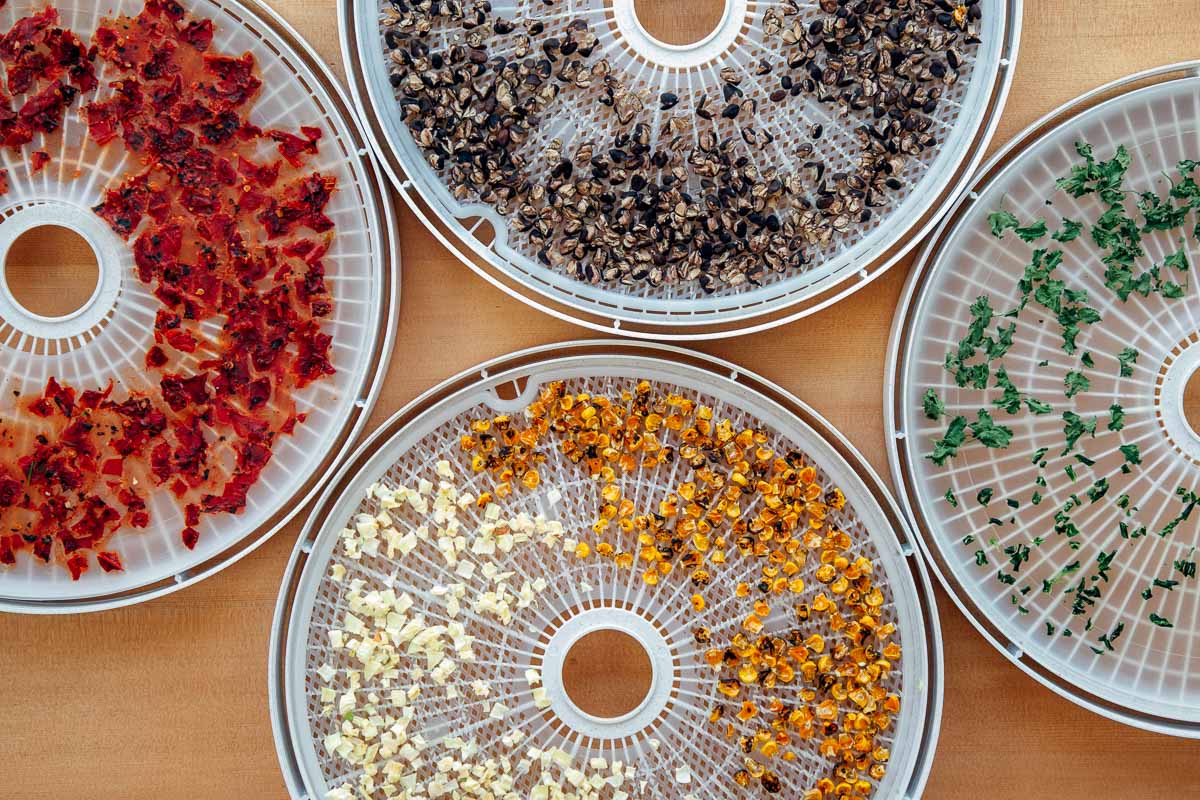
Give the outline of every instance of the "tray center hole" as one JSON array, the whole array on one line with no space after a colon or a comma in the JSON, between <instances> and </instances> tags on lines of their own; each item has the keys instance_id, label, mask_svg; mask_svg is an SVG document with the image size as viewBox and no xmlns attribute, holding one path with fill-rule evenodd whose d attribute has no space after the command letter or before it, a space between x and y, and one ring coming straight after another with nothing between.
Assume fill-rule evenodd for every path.
<instances>
[{"instance_id":1,"label":"tray center hole","mask_svg":"<svg viewBox=\"0 0 1200 800\"><path fill-rule=\"evenodd\" d=\"M726 11L726 0L634 0L634 12L641 25L650 36L665 44L676 46L685 46L699 44L709 37L720 25Z\"/></svg>"},{"instance_id":2,"label":"tray center hole","mask_svg":"<svg viewBox=\"0 0 1200 800\"><path fill-rule=\"evenodd\" d=\"M638 640L623 631L612 629L602 629L585 634L570 647L563 663L562 672L563 686L569 698L581 711L596 718L607 719L620 718L636 710L644 702L652 687L653 673L649 654Z\"/></svg>"},{"instance_id":3,"label":"tray center hole","mask_svg":"<svg viewBox=\"0 0 1200 800\"><path fill-rule=\"evenodd\" d=\"M100 277L97 255L89 243L75 231L57 225L45 225L32 228L20 235L11 245L4 262L4 279L14 300L32 314L52 319L67 317L84 307L96 292Z\"/></svg>"},{"instance_id":4,"label":"tray center hole","mask_svg":"<svg viewBox=\"0 0 1200 800\"><path fill-rule=\"evenodd\" d=\"M1200 439L1200 369L1196 369L1190 376L1184 386L1182 403L1185 420L1188 426L1195 435Z\"/></svg>"}]
</instances>

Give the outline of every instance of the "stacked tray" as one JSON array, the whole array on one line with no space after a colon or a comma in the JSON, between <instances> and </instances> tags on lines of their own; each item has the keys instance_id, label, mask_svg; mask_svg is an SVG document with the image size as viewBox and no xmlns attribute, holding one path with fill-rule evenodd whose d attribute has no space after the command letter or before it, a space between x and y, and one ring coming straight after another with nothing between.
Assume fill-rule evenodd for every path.
<instances>
[{"instance_id":1,"label":"stacked tray","mask_svg":"<svg viewBox=\"0 0 1200 800\"><path fill-rule=\"evenodd\" d=\"M191 583L243 556L300 510L362 428L390 354L400 285L391 202L345 99L321 62L284 21L261 4L224 0L195 0L177 27L196 22L176 47L181 59L250 54L262 86L244 109L251 123L266 131L281 130L318 139L316 146L292 156L301 165L293 171L269 138L259 144L262 166L284 164L277 186L300 174L323 174L336 186L323 211L332 230L249 240L251 248L274 247L276 253L306 234L327 251L320 258L328 300L316 334L331 336L328 353L333 374L318 377L285 398L280 391L265 402L268 411L292 402L293 433L275 432L271 456L238 514L214 514L196 524L172 494L172 483L125 470L118 456L83 469L88 475L102 469L105 498L130 490L146 503L149 520L143 529L133 523L135 508L97 551L118 555L88 556L69 564L79 575L30 555L53 527L40 522L20 543L12 565L0 567L0 608L35 612L95 609L143 600ZM8 187L0 199L0 255L6 254L19 236L32 228L55 225L78 232L95 252L99 276L96 289L80 309L63 316L39 315L20 303L4 280L0 298L0 370L5 374L0 410L5 422L6 458L28 455L49 426L85 421L79 408L31 412L30 402L46 392L49 378L77 393L112 391L101 404L156 394L165 372L147 365L160 352L170 352L166 371L191 376L211 351L177 339L183 350L165 342L158 315L170 311L152 280L140 278L133 245L143 226L130 233L110 191L125 191L144 163L116 128L112 142L99 144L100 127L89 134L86 106L113 98L111 82L124 76L107 56L99 57L94 88L85 79L54 132L38 132L27 146L6 147L0 157ZM69 30L88 44L102 21L141 13L143 2L119 0L113 3L59 2L50 28ZM198 427L208 442L213 466L235 458L212 418ZM9 31L19 19L41 13L46 4L10 1L0 12L0 29ZM195 325L195 336L222 342L223 318L216 314ZM46 558L61 562L87 550L65 551L55 542ZM27 530L9 508L6 532ZM178 484L176 494L222 491L218 486L194 489ZM269 276L287 291L294 291L291 279ZM28 476L41 469L31 462L21 468ZM220 181L213 168L201 183ZM207 20L212 22L212 42L206 41Z\"/></svg>"},{"instance_id":2,"label":"stacked tray","mask_svg":"<svg viewBox=\"0 0 1200 800\"><path fill-rule=\"evenodd\" d=\"M1019 35L1020 2L975 0L959 7L925 1L875 16L856 28L854 14L838 16L836 4L728 1L710 34L689 45L663 41L641 22L633 0L565 0L550 13L536 0L426 6L395 0L341 0L340 11L346 69L377 152L397 188L438 239L490 282L539 309L598 330L645 338L692 339L732 335L776 325L823 308L869 282L905 254L933 224L979 162L1006 96Z\"/></svg>"},{"instance_id":3,"label":"stacked tray","mask_svg":"<svg viewBox=\"0 0 1200 800\"><path fill-rule=\"evenodd\" d=\"M1200 736L1200 589L1195 576L1195 552L1200 542L1192 509L1200 452L1188 385L1200 361L1193 266L1200 254L1192 224L1159 202L1187 209L1193 158L1200 149L1200 83L1193 63L1151 70L1102 87L1054 111L1022 133L988 164L923 253L902 297L895 321L885 398L892 465L911 516L936 570L960 607L1008 658L1055 691L1106 716L1149 729L1187 736ZM959 416L968 424L955 435L949 430Z\"/></svg>"},{"instance_id":4,"label":"stacked tray","mask_svg":"<svg viewBox=\"0 0 1200 800\"><path fill-rule=\"evenodd\" d=\"M385 788L460 786L476 765L493 764L473 790L526 795L536 787L596 780L600 797L736 797L781 789L789 796L849 781L866 797L920 796L936 740L941 700L941 638L925 572L880 480L843 437L794 397L728 363L673 348L585 342L524 351L483 365L438 386L392 418L348 461L322 497L292 556L277 609L271 656L272 710L280 758L293 796L384 796ZM781 459L761 480L793 468L815 486L809 511L799 511L792 555L775 562L743 535L728 508L693 538L646 534L642 524L660 512L662 523L685 520L706 489L687 441L710 453L708 480L726 470L692 430L707 418L716 430L757 431L754 458ZM597 711L570 690L573 644L601 629L626 634L645 652L646 696L622 711ZM614 452L594 458L568 444L571 413L609 425L649 425L662 449L649 446L629 463ZM761 637L800 648L742 674L726 661ZM822 677L864 631L848 604L867 602L875 609L858 663L841 677ZM820 751L853 730L864 737L848 775L836 754ZM489 435L536 472L490 466ZM749 490L740 508L753 533L759 514L778 507ZM849 586L840 578L848 562L863 567ZM551 416L556 420L544 438L526 436ZM752 732L776 724L768 747ZM772 588L763 590L764 566L774 564ZM819 596L832 599L842 622L836 622Z\"/></svg>"}]
</instances>

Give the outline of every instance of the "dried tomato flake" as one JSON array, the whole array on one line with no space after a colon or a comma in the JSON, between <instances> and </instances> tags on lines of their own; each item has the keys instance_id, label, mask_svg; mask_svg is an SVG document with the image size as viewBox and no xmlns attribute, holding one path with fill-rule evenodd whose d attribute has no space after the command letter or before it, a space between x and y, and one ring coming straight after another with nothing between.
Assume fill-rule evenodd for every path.
<instances>
[{"instance_id":1,"label":"dried tomato flake","mask_svg":"<svg viewBox=\"0 0 1200 800\"><path fill-rule=\"evenodd\" d=\"M110 551L102 551L97 553L97 560L102 569L106 572L123 571L122 563L118 553Z\"/></svg>"},{"instance_id":2,"label":"dried tomato flake","mask_svg":"<svg viewBox=\"0 0 1200 800\"><path fill-rule=\"evenodd\" d=\"M0 146L21 150L38 136L61 130L67 114L78 114L95 146L123 149L134 167L108 184L93 211L130 245L137 277L160 302L144 367L159 371L144 390L70 387L51 377L40 395L23 404L17 413L36 433L28 449L0 459L0 564L15 564L21 552L65 566L76 580L87 570L92 553L105 573L124 570L120 555L105 544L118 528L146 528L151 521L147 492L168 492L184 510L183 547L195 549L204 514L239 513L272 457L273 440L305 420L295 409L295 390L333 373L330 338L320 321L333 310L323 266L335 225L325 210L337 187L335 179L304 167L319 151L322 129L302 125L297 133L261 130L246 119L262 84L253 56L213 52L213 21L191 16L176 0L147 0L140 15L104 20L88 44L61 26L53 7L23 18L1 35ZM26 154L33 172L45 168L51 157L40 149ZM273 144L281 159L262 163L263 144ZM232 448L234 464L218 456L218 449ZM7 173L0 169L0 194L7 190ZM195 357L172 360L169 348Z\"/></svg>"},{"instance_id":3,"label":"dried tomato flake","mask_svg":"<svg viewBox=\"0 0 1200 800\"><path fill-rule=\"evenodd\" d=\"M87 571L88 567L87 557L80 553L76 553L67 558L66 565L73 580L78 580L82 574Z\"/></svg>"},{"instance_id":4,"label":"dried tomato flake","mask_svg":"<svg viewBox=\"0 0 1200 800\"><path fill-rule=\"evenodd\" d=\"M183 529L181 536L183 544L190 550L194 550L199 538L199 532L191 526Z\"/></svg>"}]
</instances>

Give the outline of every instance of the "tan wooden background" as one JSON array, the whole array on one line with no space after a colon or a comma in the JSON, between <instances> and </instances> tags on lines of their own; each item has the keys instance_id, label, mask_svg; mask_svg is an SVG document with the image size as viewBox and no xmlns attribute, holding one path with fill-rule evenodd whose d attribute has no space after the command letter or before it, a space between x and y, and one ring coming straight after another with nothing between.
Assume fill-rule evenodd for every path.
<instances>
[{"instance_id":1,"label":"tan wooden background","mask_svg":"<svg viewBox=\"0 0 1200 800\"><path fill-rule=\"evenodd\" d=\"M267 711L267 641L278 584L299 526L295 524L243 561L203 584L146 605L89 616L42 617L0 616L0 798L19 800L166 798L284 798ZM946 644L946 709L934 769L925 797L935 800L1200 798L1200 743L1147 734L1099 718L1044 690L993 651L939 590L938 598ZM1026 0L1024 32L1015 83L996 141L1001 143L1043 112L1104 81L1154 65L1200 56L1200 4L1195 0ZM401 210L403 297L397 347L375 421L380 421L431 384L483 360L526 346L586 336L584 331L539 314L494 290L451 258L406 210ZM881 407L883 362L890 321L908 265L903 264L846 302L780 330L698 347L756 370L807 400L851 438L881 472L886 473ZM335 0L271 0L340 74ZM815 348L826 354L821 372L800 365L818 362L796 356Z\"/></svg>"}]
</instances>

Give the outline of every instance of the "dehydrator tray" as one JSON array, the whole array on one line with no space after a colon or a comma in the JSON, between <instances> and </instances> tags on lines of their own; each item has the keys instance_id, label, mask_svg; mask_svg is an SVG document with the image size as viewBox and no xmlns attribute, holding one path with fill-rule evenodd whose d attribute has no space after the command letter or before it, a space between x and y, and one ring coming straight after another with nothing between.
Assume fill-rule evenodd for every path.
<instances>
[{"instance_id":1,"label":"dehydrator tray","mask_svg":"<svg viewBox=\"0 0 1200 800\"><path fill-rule=\"evenodd\" d=\"M974 0L967 4L885 3L840 6L863 26L850 29L833 4L728 0L712 33L692 45L657 40L639 18L633 0L515 0L431 4L396 0L341 0L339 7L343 52L350 83L377 152L400 194L443 244L496 287L546 312L600 331L660 340L721 337L758 330L812 313L868 283L903 256L934 224L980 161L1006 98L1019 39L1021 2Z\"/></svg>"},{"instance_id":2,"label":"dehydrator tray","mask_svg":"<svg viewBox=\"0 0 1200 800\"><path fill-rule=\"evenodd\" d=\"M926 247L905 289L894 321L885 396L890 458L905 507L942 582L969 618L1009 659L1056 692L1103 715L1139 727L1184 736L1200 736L1200 593L1195 564L1200 538L1193 509L1200 452L1189 383L1200 363L1195 271L1197 256L1191 160L1200 149L1200 82L1195 62L1142 72L1087 93L1031 125L990 161Z\"/></svg>"},{"instance_id":3,"label":"dehydrator tray","mask_svg":"<svg viewBox=\"0 0 1200 800\"><path fill-rule=\"evenodd\" d=\"M394 334L400 272L390 199L348 102L324 65L286 22L262 3L219 0L148 3L146 25L171 26L170 43L145 51L145 28L110 21L144 11L142 0L59 0L56 21L45 16L48 5L20 0L0 8L0 32L35 14L33 45L14 33L0 45L10 66L4 89L20 113L6 117L1 164L8 188L0 198L0 255L29 229L54 224L79 233L96 254L98 287L79 310L57 318L33 313L0 279L0 361L5 471L0 494L8 543L1 550L0 609L30 612L90 611L144 600L195 582L242 557L297 513L354 440L375 400ZM267 283L305 305L306 366L285 332L262 346L288 356L261 354L243 371L239 355L215 342L250 341L252 291L266 292ZM94 86L77 64L50 91L66 101L61 121L35 116L29 98L51 79L22 92L17 62L37 71L48 47L65 63L94 64ZM206 257L220 263L240 240L238 289L221 295L243 323L234 334L227 314L204 311ZM170 233L140 238L156 224L187 217L179 206L157 206L161 181L178 179L183 202L206 231L170 262ZM206 394L207 409L187 425L160 401L168 373L183 381L208 369L207 385L186 384L170 401L184 407ZM222 228L224 207L203 206L208 188L244 181L233 227ZM236 228L244 210L279 199L279 211L258 236ZM59 498L65 521L20 510L38 504L39 479ZM58 446L63 425L84 435L46 469L38 443ZM171 160L174 178L138 182L141 169ZM80 502L86 519L112 533L94 541L75 527ZM214 158L208 166L173 156L196 142ZM240 500L218 472L252 484L239 513ZM98 480L75 498L65 475ZM176 68L204 77L170 88ZM295 221L290 207L307 202L319 211ZM98 437L127 434L112 453ZM22 147L20 131L28 118L37 129ZM162 112L120 118L152 102ZM188 433L200 460L183 455ZM319 185L292 183L307 175L322 175ZM183 103L174 92L195 92L194 103ZM234 146L247 161L221 154ZM252 438L256 451L239 449Z\"/></svg>"},{"instance_id":4,"label":"dehydrator tray","mask_svg":"<svg viewBox=\"0 0 1200 800\"><path fill-rule=\"evenodd\" d=\"M884 484L849 443L807 406L772 384L729 363L673 347L597 341L542 346L489 362L445 382L401 410L368 439L328 485L291 556L276 609L270 660L272 721L284 776L292 797L381 797L407 789L415 796L539 796L640 797L749 797L779 791L792 798L844 784L863 797L920 797L938 732L942 692L940 635L929 579ZM642 687L627 707L597 709L571 689L574 645L599 630L628 635L644 671L609 666ZM706 493L724 477L723 456L751 479L738 515ZM769 502L760 482L786 473L809 503ZM796 530L790 549L783 522L767 536L756 522L774 510ZM783 460L761 473L737 460L752 449L754 464Z\"/></svg>"}]
</instances>

